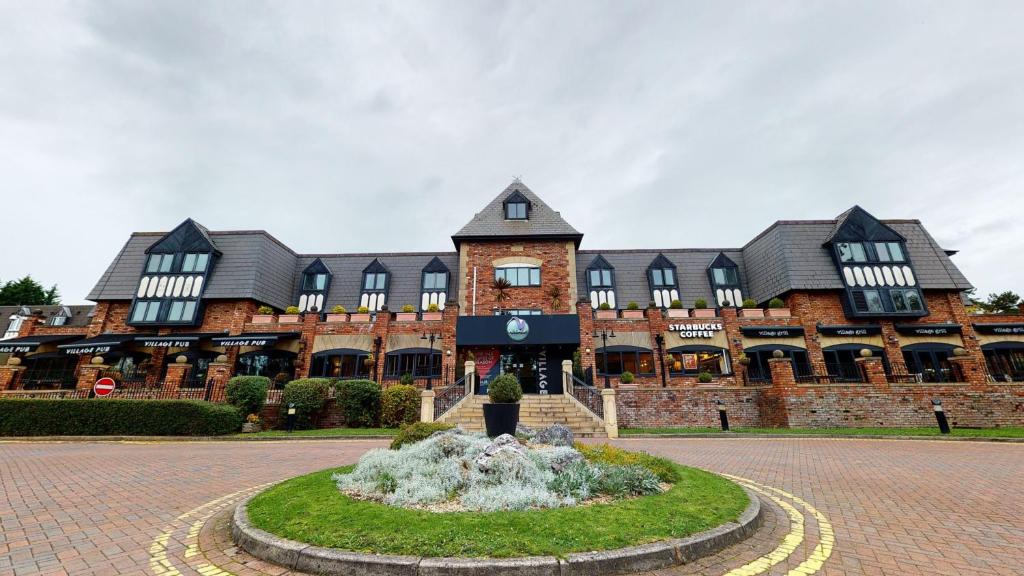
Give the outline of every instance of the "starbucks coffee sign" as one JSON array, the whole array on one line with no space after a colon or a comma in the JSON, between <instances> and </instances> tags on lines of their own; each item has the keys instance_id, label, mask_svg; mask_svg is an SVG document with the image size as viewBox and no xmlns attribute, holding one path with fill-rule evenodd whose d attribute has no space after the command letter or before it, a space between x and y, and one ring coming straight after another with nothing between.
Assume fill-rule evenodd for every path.
<instances>
[{"instance_id":1,"label":"starbucks coffee sign","mask_svg":"<svg viewBox=\"0 0 1024 576\"><path fill-rule=\"evenodd\" d=\"M511 340L518 342L523 341L529 334L529 326L526 321L518 317L512 317L506 324L506 333Z\"/></svg>"},{"instance_id":2,"label":"starbucks coffee sign","mask_svg":"<svg viewBox=\"0 0 1024 576\"><path fill-rule=\"evenodd\" d=\"M699 323L669 324L668 331L677 333L680 338L713 338L715 333L723 330L723 324L719 322L713 322L709 323Z\"/></svg>"}]
</instances>

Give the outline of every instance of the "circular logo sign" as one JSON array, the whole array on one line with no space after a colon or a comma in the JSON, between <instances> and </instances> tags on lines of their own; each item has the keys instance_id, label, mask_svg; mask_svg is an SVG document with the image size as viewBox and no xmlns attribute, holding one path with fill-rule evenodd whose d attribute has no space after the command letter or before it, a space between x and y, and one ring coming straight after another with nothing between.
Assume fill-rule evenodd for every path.
<instances>
[{"instance_id":1,"label":"circular logo sign","mask_svg":"<svg viewBox=\"0 0 1024 576\"><path fill-rule=\"evenodd\" d=\"M93 390L96 396L103 397L108 395L113 392L116 387L116 383L112 378L104 377L95 382Z\"/></svg>"},{"instance_id":2,"label":"circular logo sign","mask_svg":"<svg viewBox=\"0 0 1024 576\"><path fill-rule=\"evenodd\" d=\"M526 321L518 317L513 317L506 323L506 331L509 338L515 341L522 341L529 335L529 327Z\"/></svg>"}]
</instances>

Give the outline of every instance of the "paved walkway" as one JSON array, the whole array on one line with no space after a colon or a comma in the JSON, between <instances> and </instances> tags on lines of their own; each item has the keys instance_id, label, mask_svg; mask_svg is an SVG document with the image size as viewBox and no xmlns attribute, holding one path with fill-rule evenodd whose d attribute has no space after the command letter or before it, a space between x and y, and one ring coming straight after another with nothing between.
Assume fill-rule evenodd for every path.
<instances>
[{"instance_id":1,"label":"paved walkway","mask_svg":"<svg viewBox=\"0 0 1024 576\"><path fill-rule=\"evenodd\" d=\"M757 539L695 566L657 574L785 574L795 569L805 574L1024 574L1024 444L783 438L779 439L627 439L616 442L626 448L643 449L736 477L760 490L773 512L771 524ZM243 490L321 468L350 463L371 446L384 446L384 441L357 440L272 443L230 442L192 443L0 443L0 575L45 574L161 574L217 574L221 569L244 575L281 573L236 551L225 538L226 513Z\"/></svg>"}]
</instances>

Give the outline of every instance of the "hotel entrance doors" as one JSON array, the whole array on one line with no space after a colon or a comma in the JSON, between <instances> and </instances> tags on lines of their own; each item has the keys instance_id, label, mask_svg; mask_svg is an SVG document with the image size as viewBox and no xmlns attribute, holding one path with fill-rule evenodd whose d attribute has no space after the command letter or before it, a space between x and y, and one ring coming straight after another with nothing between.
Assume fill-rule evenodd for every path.
<instances>
[{"instance_id":1,"label":"hotel entrance doors","mask_svg":"<svg viewBox=\"0 0 1024 576\"><path fill-rule=\"evenodd\" d=\"M501 372L515 374L518 378L525 394L561 394L563 390L561 372L562 359L571 358L571 347L555 346L513 346L505 348L502 352L500 360Z\"/></svg>"}]
</instances>

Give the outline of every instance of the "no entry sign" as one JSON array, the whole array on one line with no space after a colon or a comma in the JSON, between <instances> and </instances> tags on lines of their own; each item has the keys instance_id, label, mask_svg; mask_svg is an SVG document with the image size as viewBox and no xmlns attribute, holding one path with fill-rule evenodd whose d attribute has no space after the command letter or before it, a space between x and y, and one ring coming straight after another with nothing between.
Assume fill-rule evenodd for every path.
<instances>
[{"instance_id":1,"label":"no entry sign","mask_svg":"<svg viewBox=\"0 0 1024 576\"><path fill-rule=\"evenodd\" d=\"M94 394L98 397L105 397L112 393L116 387L116 383L112 378L104 377L96 381L93 388Z\"/></svg>"}]
</instances>

